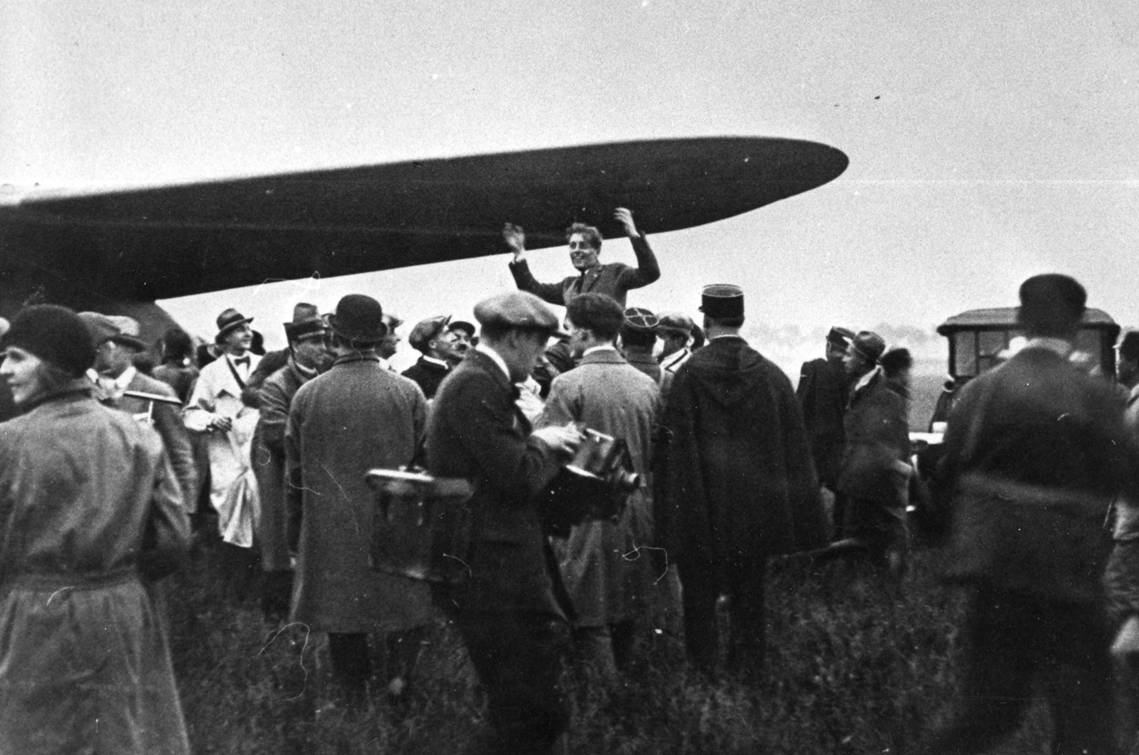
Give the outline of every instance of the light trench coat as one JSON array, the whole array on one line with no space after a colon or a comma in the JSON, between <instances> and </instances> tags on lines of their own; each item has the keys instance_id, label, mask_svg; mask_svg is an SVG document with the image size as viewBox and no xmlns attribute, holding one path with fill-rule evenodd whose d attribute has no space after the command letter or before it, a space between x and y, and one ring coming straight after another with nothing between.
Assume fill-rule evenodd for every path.
<instances>
[{"instance_id":1,"label":"light trench coat","mask_svg":"<svg viewBox=\"0 0 1139 755\"><path fill-rule=\"evenodd\" d=\"M158 434L124 412L98 405L80 382L0 426L0 753L52 752L183 753L189 750L163 622L143 581L171 571L189 546L189 527L177 481Z\"/></svg>"}]
</instances>

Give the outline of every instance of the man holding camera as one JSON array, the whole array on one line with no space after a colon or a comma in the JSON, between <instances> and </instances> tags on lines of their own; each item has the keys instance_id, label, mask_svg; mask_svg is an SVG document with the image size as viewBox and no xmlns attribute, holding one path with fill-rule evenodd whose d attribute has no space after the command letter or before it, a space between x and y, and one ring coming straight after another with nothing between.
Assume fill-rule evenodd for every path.
<instances>
[{"instance_id":1,"label":"man holding camera","mask_svg":"<svg viewBox=\"0 0 1139 755\"><path fill-rule=\"evenodd\" d=\"M576 449L581 435L573 426L547 427L531 432L529 423L515 407L516 383L524 381L558 325L556 316L535 296L522 292L510 292L490 297L475 306L475 315L482 328L480 342L440 386L427 426L427 468L433 476L468 479L476 490L465 508L470 512L469 547L454 555L468 566L468 576L462 583L448 588L446 598L486 693L493 738L486 749L493 752L541 752L550 750L568 726L568 711L556 683L559 669L558 637L565 620L564 602L555 598L555 587L560 585L543 529L537 498Z\"/></svg>"}]
</instances>

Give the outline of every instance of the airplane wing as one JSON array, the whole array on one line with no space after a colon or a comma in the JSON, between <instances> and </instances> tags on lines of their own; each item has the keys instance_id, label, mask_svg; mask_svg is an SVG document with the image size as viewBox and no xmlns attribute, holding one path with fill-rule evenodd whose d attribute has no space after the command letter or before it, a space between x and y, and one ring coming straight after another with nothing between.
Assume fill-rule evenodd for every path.
<instances>
[{"instance_id":1,"label":"airplane wing","mask_svg":"<svg viewBox=\"0 0 1139 755\"><path fill-rule=\"evenodd\" d=\"M27 278L128 300L150 301L275 280L357 273L502 253L499 232L505 220L523 225L531 248L563 244L563 229L575 220L597 225L608 238L622 235L611 214L617 205L633 208L638 226L648 234L681 229L737 215L824 184L842 174L849 161L841 151L819 143L777 138L720 137L629 142L395 163L84 195L32 198L0 210L0 256L5 270L19 270Z\"/></svg>"}]
</instances>

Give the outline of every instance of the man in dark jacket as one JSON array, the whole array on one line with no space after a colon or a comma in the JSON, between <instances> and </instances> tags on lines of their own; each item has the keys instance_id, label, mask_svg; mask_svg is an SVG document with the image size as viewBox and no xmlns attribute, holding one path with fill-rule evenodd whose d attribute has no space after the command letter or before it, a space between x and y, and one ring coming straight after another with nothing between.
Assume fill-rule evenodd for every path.
<instances>
[{"instance_id":1,"label":"man in dark jacket","mask_svg":"<svg viewBox=\"0 0 1139 755\"><path fill-rule=\"evenodd\" d=\"M665 478L656 508L658 530L669 559L677 563L683 587L686 641L690 658L705 670L713 670L718 656L716 601L721 594L728 595L731 621L729 667L749 673L761 667L764 650L764 579L767 557L817 545L825 536L816 478L800 409L787 376L748 345L738 333L744 318L742 290L732 285L705 286L702 308L709 344L693 354L675 375L663 422L667 461L661 472Z\"/></svg>"},{"instance_id":2,"label":"man in dark jacket","mask_svg":"<svg viewBox=\"0 0 1139 755\"><path fill-rule=\"evenodd\" d=\"M1111 737L1110 632L1103 605L1102 575L1110 543L1102 524L1109 504L1120 497L1134 501L1139 493L1139 453L1123 428L1121 405L1110 384L1087 374L1069 361L1087 298L1083 287L1069 276L1050 274L1031 277L1021 285L1018 318L1029 338L1027 345L1004 364L969 381L949 417L939 485L933 490L941 509L952 505L952 525L945 576L968 587L959 711L948 727L920 752L939 753L980 752L995 746L1018 727L1038 681L1053 715L1053 753L1116 753Z\"/></svg>"},{"instance_id":3,"label":"man in dark jacket","mask_svg":"<svg viewBox=\"0 0 1139 755\"><path fill-rule=\"evenodd\" d=\"M408 338L410 345L422 354L415 363L401 374L418 384L427 399L433 399L439 386L451 368L451 361L455 355L452 348L453 339L447 326L451 319L449 315L438 315L421 321L414 326Z\"/></svg>"},{"instance_id":4,"label":"man in dark jacket","mask_svg":"<svg viewBox=\"0 0 1139 755\"><path fill-rule=\"evenodd\" d=\"M802 410L814 461L821 485L834 492L844 440L843 421L851 380L842 363L853 332L845 328L832 327L826 337L825 358L819 358L803 363L796 391Z\"/></svg>"},{"instance_id":5,"label":"man in dark jacket","mask_svg":"<svg viewBox=\"0 0 1139 755\"><path fill-rule=\"evenodd\" d=\"M911 466L907 463L909 447L906 400L891 388L882 369L876 364L885 350L884 340L874 332L862 331L853 338L844 361L848 374L855 380L844 419L844 443L837 482L836 510L842 513L842 534L856 550L867 552L878 563L889 566L896 575L901 573L907 550L907 534L905 516Z\"/></svg>"},{"instance_id":6,"label":"man in dark jacket","mask_svg":"<svg viewBox=\"0 0 1139 755\"><path fill-rule=\"evenodd\" d=\"M557 637L565 622L564 605L555 598L556 570L542 526L536 498L572 454L581 437L574 425L547 427L531 432L530 424L515 406L515 384L525 380L557 324L557 318L534 295L511 291L480 302L473 311L482 328L480 342L439 388L429 420L427 436L427 469L432 475L471 480L475 493L466 506L471 518L469 552L455 555L469 566L469 577L462 584L448 589L443 604L449 605L488 698L488 717L494 735L486 750L503 753L548 752L568 726L568 711L557 685L559 662Z\"/></svg>"},{"instance_id":7,"label":"man in dark jacket","mask_svg":"<svg viewBox=\"0 0 1139 755\"><path fill-rule=\"evenodd\" d=\"M558 283L540 283L533 278L525 258L525 237L523 229L519 226L507 223L503 231L504 240L514 255L509 267L519 289L533 294L549 303L564 306L576 295L587 292L601 293L613 298L624 308L629 290L646 286L659 279L660 271L656 258L646 238L636 227L632 212L625 208L617 208L614 216L624 229L633 246L638 265L635 269L621 263L601 264L598 259L603 238L597 228L580 223L572 224L566 231L572 265L579 271L579 275L567 277Z\"/></svg>"}]
</instances>

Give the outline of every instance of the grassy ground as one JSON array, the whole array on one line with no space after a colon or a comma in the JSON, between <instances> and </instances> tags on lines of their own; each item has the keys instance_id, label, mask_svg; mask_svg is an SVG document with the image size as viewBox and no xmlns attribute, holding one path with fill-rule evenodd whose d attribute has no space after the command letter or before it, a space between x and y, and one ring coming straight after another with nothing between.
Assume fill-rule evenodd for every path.
<instances>
[{"instance_id":1,"label":"grassy ground","mask_svg":"<svg viewBox=\"0 0 1139 755\"><path fill-rule=\"evenodd\" d=\"M924 553L918 552L900 593L889 591L873 572L841 563L810 570L802 563L777 564L769 579L768 665L764 679L745 685L728 677L712 683L686 671L678 639L660 634L644 649L641 668L612 690L567 671L566 688L573 712L570 752L591 753L918 753L921 736L950 713L955 682L953 660L961 600L935 583ZM173 650L192 746L200 753L454 753L482 730L481 701L476 682L455 632L441 622L430 631L409 703L398 710L380 697L364 714L317 713L327 702L327 660L322 638L295 626L272 630L263 624L255 596L238 594L242 579L219 567L216 546L197 554L194 567L169 582ZM1039 704L1018 736L999 753L1044 753L1048 735L1047 716Z\"/></svg>"}]
</instances>

